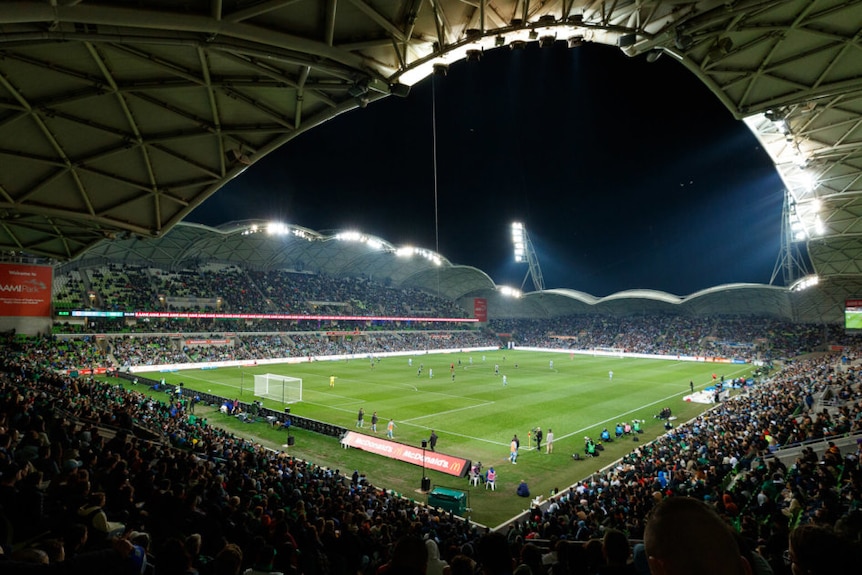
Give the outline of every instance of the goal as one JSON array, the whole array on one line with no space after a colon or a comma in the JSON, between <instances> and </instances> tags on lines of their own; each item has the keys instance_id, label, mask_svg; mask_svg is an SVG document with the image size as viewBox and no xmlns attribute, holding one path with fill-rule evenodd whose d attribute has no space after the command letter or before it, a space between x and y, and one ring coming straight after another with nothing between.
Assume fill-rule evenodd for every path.
<instances>
[{"instance_id":1,"label":"goal","mask_svg":"<svg viewBox=\"0 0 862 575\"><path fill-rule=\"evenodd\" d=\"M292 403L302 401L302 379L298 378L266 373L268 374L254 375L254 396L267 398L284 403Z\"/></svg>"}]
</instances>

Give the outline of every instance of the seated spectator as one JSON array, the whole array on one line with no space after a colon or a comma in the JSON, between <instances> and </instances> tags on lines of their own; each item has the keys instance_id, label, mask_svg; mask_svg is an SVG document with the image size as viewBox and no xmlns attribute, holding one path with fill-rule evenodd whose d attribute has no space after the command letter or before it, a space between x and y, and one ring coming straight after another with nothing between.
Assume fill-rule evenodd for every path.
<instances>
[{"instance_id":1,"label":"seated spectator","mask_svg":"<svg viewBox=\"0 0 862 575\"><path fill-rule=\"evenodd\" d=\"M677 496L664 499L653 509L646 523L644 542L651 575L685 575L697 573L706 573L718 575L742 575L750 573L750 566L743 557L734 534L731 529L710 506L694 498Z\"/></svg>"},{"instance_id":2,"label":"seated spectator","mask_svg":"<svg viewBox=\"0 0 862 575\"><path fill-rule=\"evenodd\" d=\"M273 545L265 544L259 548L254 564L249 568L244 571L243 575L280 575L279 572L274 571L273 565L276 555L276 551Z\"/></svg>"},{"instance_id":3,"label":"seated spectator","mask_svg":"<svg viewBox=\"0 0 862 575\"><path fill-rule=\"evenodd\" d=\"M530 492L526 480L522 479L518 486L516 490L517 495L521 497L530 497Z\"/></svg>"},{"instance_id":4,"label":"seated spectator","mask_svg":"<svg viewBox=\"0 0 862 575\"><path fill-rule=\"evenodd\" d=\"M631 550L628 538L623 532L615 529L610 529L605 532L602 542L602 551L605 562L605 565L601 566L597 572L601 575L635 575L636 571L633 564L628 562L631 554Z\"/></svg>"},{"instance_id":5,"label":"seated spectator","mask_svg":"<svg viewBox=\"0 0 862 575\"><path fill-rule=\"evenodd\" d=\"M95 492L89 495L89 496L86 504L78 509L77 514L82 524L87 525L90 541L98 547L112 536L119 536L124 530L124 525L117 522L108 521L104 508L106 501L106 496L104 492Z\"/></svg>"},{"instance_id":6,"label":"seated spectator","mask_svg":"<svg viewBox=\"0 0 862 575\"><path fill-rule=\"evenodd\" d=\"M802 575L806 574L815 575L848 572L848 568L859 560L859 549L854 550L851 544L834 533L830 527L810 524L806 524L798 527L791 532L789 538L789 549L784 553L785 564L790 564L793 575Z\"/></svg>"},{"instance_id":7,"label":"seated spectator","mask_svg":"<svg viewBox=\"0 0 862 575\"><path fill-rule=\"evenodd\" d=\"M494 467L489 467L486 473L485 477L486 489L491 488L489 489L495 490L496 484L496 472Z\"/></svg>"},{"instance_id":8,"label":"seated spectator","mask_svg":"<svg viewBox=\"0 0 862 575\"><path fill-rule=\"evenodd\" d=\"M376 575L424 575L427 567L428 553L424 543L419 537L412 535L406 535L397 540L392 549L390 561L380 566Z\"/></svg>"},{"instance_id":9,"label":"seated spectator","mask_svg":"<svg viewBox=\"0 0 862 575\"><path fill-rule=\"evenodd\" d=\"M440 552L437 543L434 539L429 538L425 540L425 544L428 555L425 575L451 575L451 570L447 562L440 558Z\"/></svg>"},{"instance_id":10,"label":"seated spectator","mask_svg":"<svg viewBox=\"0 0 862 575\"><path fill-rule=\"evenodd\" d=\"M211 564L212 571L212 575L238 575L242 566L243 556L242 549L236 544L231 543L224 546L215 556Z\"/></svg>"}]
</instances>

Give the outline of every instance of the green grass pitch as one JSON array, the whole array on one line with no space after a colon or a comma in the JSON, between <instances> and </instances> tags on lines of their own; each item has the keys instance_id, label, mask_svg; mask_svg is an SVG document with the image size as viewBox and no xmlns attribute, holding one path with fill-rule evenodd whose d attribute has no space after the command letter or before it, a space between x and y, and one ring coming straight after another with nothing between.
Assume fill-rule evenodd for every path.
<instances>
[{"instance_id":1,"label":"green grass pitch","mask_svg":"<svg viewBox=\"0 0 862 575\"><path fill-rule=\"evenodd\" d=\"M664 407L670 407L681 423L710 406L683 401L692 380L697 391L712 384L712 374L733 378L748 375L752 366L507 350L486 352L431 354L381 358L379 362L361 359L181 371L164 375L169 383L183 382L186 387L248 402L254 399L254 374L268 373L303 378L303 400L291 406L294 414L355 429L358 408L365 409L365 433L369 433L372 412L379 413L378 435L384 436L389 417L396 421L395 440L418 446L434 429L439 436L438 451L482 462L485 469L493 465L498 472L498 492L467 486L469 481L440 474L429 474L434 485L470 490L472 519L493 527L528 507L528 502L514 495L514 487L525 478L534 494L548 495L554 487L564 489L638 446L629 437L609 444L599 458L573 462L571 454L583 451L585 435L597 439L603 427L612 430L617 421L645 420L642 443L665 432L660 421L653 418ZM417 497L422 469L353 450L339 450L337 440L296 430L297 444L290 453L339 469L361 468L373 484ZM209 422L224 425L278 447L279 436L269 437L264 423L236 427L235 419L213 413ZM528 432L539 425L545 433L552 427L555 437L553 454L538 453L528 441ZM508 463L509 441L518 433L522 447L517 466ZM282 411L280 402L264 399L264 405ZM329 385L330 375L337 376L334 388Z\"/></svg>"}]
</instances>

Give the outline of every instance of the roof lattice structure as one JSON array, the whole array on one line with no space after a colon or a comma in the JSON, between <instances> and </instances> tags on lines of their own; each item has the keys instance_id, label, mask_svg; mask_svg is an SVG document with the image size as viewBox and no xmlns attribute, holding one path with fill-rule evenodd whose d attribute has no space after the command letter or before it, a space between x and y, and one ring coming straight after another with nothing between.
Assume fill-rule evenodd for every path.
<instances>
[{"instance_id":1,"label":"roof lattice structure","mask_svg":"<svg viewBox=\"0 0 862 575\"><path fill-rule=\"evenodd\" d=\"M745 119L774 160L805 224L809 257L822 282L806 313L860 294L862 236L862 2L856 0L656 0L652 1L580 0L539 2L500 0L465 2L458 0L339 0L296 2L292 0L20 0L0 3L0 249L65 262L118 237L157 238L165 235L224 184L294 137L347 111L391 95L407 95L410 86L430 74L434 65L462 59L468 51L543 38L614 45L628 54L673 57L705 83L737 119Z\"/></svg>"}]
</instances>

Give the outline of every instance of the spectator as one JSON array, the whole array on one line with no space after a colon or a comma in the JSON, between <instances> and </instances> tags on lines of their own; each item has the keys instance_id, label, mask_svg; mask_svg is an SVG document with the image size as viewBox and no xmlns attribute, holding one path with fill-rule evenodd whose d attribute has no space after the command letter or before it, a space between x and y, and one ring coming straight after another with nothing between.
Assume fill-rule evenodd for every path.
<instances>
[{"instance_id":1,"label":"spectator","mask_svg":"<svg viewBox=\"0 0 862 575\"><path fill-rule=\"evenodd\" d=\"M645 549L652 575L686 575L695 573L714 575L743 575L750 572L750 567L743 557L731 529L712 509L702 502L689 497L671 497L662 501L652 512L647 521L644 537Z\"/></svg>"}]
</instances>

